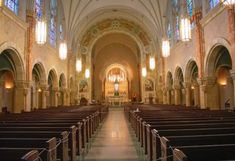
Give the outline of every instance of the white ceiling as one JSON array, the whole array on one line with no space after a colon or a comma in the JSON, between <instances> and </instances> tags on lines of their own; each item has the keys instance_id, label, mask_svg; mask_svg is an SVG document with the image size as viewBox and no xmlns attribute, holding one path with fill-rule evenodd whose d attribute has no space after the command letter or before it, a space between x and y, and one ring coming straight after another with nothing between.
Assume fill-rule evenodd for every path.
<instances>
[{"instance_id":1,"label":"white ceiling","mask_svg":"<svg viewBox=\"0 0 235 161\"><path fill-rule=\"evenodd\" d=\"M68 39L71 43L75 44L79 44L79 41L83 35L83 34L89 26L94 25L95 22L100 21L104 19L118 17L127 19L132 21L136 23L149 33L149 34L155 45L158 41L158 38L162 39L161 38L165 28L164 23L164 16L166 11L168 0L61 0L63 6Z\"/></svg>"}]
</instances>

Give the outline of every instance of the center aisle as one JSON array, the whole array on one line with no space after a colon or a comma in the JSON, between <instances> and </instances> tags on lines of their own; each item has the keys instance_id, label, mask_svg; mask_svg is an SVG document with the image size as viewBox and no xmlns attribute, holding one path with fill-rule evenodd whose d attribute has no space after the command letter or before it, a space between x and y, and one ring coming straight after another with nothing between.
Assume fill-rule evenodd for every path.
<instances>
[{"instance_id":1,"label":"center aisle","mask_svg":"<svg viewBox=\"0 0 235 161\"><path fill-rule=\"evenodd\" d=\"M109 108L109 113L100 130L95 138L93 144L92 142L91 148L85 158L85 161L138 161L138 156L133 142L128 128L128 123L125 117L123 108Z\"/></svg>"}]
</instances>

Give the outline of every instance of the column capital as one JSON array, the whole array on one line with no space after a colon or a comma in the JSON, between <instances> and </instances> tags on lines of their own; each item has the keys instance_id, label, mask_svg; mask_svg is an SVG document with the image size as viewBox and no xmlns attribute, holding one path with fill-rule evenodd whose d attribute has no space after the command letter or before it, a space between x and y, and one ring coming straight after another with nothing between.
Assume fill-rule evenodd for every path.
<instances>
[{"instance_id":1,"label":"column capital","mask_svg":"<svg viewBox=\"0 0 235 161\"><path fill-rule=\"evenodd\" d=\"M185 88L191 88L191 82L185 82L183 83L184 87Z\"/></svg>"},{"instance_id":2,"label":"column capital","mask_svg":"<svg viewBox=\"0 0 235 161\"><path fill-rule=\"evenodd\" d=\"M231 70L230 73L232 79L235 80L235 70Z\"/></svg>"},{"instance_id":3,"label":"column capital","mask_svg":"<svg viewBox=\"0 0 235 161\"><path fill-rule=\"evenodd\" d=\"M174 90L180 90L181 88L182 87L178 84L175 84L174 86Z\"/></svg>"},{"instance_id":4,"label":"column capital","mask_svg":"<svg viewBox=\"0 0 235 161\"><path fill-rule=\"evenodd\" d=\"M216 84L216 77L204 77L200 79L197 79L198 84L201 85L212 86Z\"/></svg>"},{"instance_id":5,"label":"column capital","mask_svg":"<svg viewBox=\"0 0 235 161\"><path fill-rule=\"evenodd\" d=\"M31 81L20 80L18 80L14 82L15 87L18 88L29 88L31 83L29 82Z\"/></svg>"}]
</instances>

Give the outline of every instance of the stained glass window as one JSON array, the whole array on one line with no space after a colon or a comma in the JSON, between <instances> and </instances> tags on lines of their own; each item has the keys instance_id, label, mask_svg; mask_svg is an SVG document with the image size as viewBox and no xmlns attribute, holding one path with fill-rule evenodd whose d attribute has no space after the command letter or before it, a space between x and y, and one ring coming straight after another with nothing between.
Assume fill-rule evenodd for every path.
<instances>
[{"instance_id":1,"label":"stained glass window","mask_svg":"<svg viewBox=\"0 0 235 161\"><path fill-rule=\"evenodd\" d=\"M60 24L59 29L60 36L60 40L63 40L63 36L64 38L63 33L63 28L62 24Z\"/></svg>"},{"instance_id":2,"label":"stained glass window","mask_svg":"<svg viewBox=\"0 0 235 161\"><path fill-rule=\"evenodd\" d=\"M5 6L7 7L16 14L18 14L18 10L19 4L18 0L5 0Z\"/></svg>"},{"instance_id":3,"label":"stained glass window","mask_svg":"<svg viewBox=\"0 0 235 161\"><path fill-rule=\"evenodd\" d=\"M179 0L172 0L175 7L177 5L178 1Z\"/></svg>"},{"instance_id":4,"label":"stained glass window","mask_svg":"<svg viewBox=\"0 0 235 161\"><path fill-rule=\"evenodd\" d=\"M193 0L186 0L187 8L187 12L190 17L192 17L193 13Z\"/></svg>"},{"instance_id":5,"label":"stained glass window","mask_svg":"<svg viewBox=\"0 0 235 161\"><path fill-rule=\"evenodd\" d=\"M38 19L41 19L43 14L42 7L42 0L35 0L35 9L36 15Z\"/></svg>"},{"instance_id":6,"label":"stained glass window","mask_svg":"<svg viewBox=\"0 0 235 161\"><path fill-rule=\"evenodd\" d=\"M210 8L211 9L218 5L220 1L221 0L209 0Z\"/></svg>"},{"instance_id":7,"label":"stained glass window","mask_svg":"<svg viewBox=\"0 0 235 161\"><path fill-rule=\"evenodd\" d=\"M171 39L172 35L172 32L170 23L168 23L167 31L167 35L168 39Z\"/></svg>"},{"instance_id":8,"label":"stained glass window","mask_svg":"<svg viewBox=\"0 0 235 161\"><path fill-rule=\"evenodd\" d=\"M56 23L55 19L57 14L57 1L55 0L51 0L50 3L50 19L49 32L49 36L50 44L55 47L56 47Z\"/></svg>"},{"instance_id":9,"label":"stained glass window","mask_svg":"<svg viewBox=\"0 0 235 161\"><path fill-rule=\"evenodd\" d=\"M176 16L176 20L175 33L175 38L177 41L180 40L180 19L178 15Z\"/></svg>"}]
</instances>

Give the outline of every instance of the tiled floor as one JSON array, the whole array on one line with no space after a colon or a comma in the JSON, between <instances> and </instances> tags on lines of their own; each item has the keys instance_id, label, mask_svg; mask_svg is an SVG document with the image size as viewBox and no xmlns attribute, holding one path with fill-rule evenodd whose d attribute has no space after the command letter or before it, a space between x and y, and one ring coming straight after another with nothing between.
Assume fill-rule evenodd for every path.
<instances>
[{"instance_id":1,"label":"tiled floor","mask_svg":"<svg viewBox=\"0 0 235 161\"><path fill-rule=\"evenodd\" d=\"M138 161L138 156L128 128L128 124L127 120L125 120L124 112L122 108L111 108L109 112L108 116L94 140L94 141L91 146L91 148L85 158L85 161Z\"/></svg>"}]
</instances>

